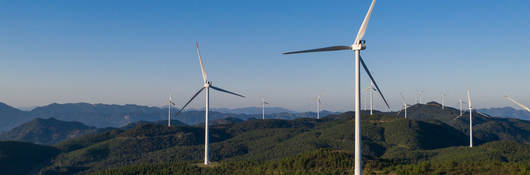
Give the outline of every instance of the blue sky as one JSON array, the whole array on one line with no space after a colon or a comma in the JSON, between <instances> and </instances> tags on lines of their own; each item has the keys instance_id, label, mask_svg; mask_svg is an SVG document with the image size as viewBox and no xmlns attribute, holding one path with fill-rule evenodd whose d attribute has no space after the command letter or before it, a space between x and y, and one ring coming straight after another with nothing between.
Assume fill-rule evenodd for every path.
<instances>
[{"instance_id":1,"label":"blue sky","mask_svg":"<svg viewBox=\"0 0 530 175\"><path fill-rule=\"evenodd\" d=\"M0 1L0 101L18 107L43 105L55 102L62 103L77 102L148 105L153 106L165 105L170 91L179 107L202 85L200 70L194 46L194 41L199 41L209 79L217 86L244 94L246 99L214 92L211 98L213 107L242 107L258 105L260 96L265 96L272 105L302 111L315 109L315 96L322 94L323 109L341 111L350 110L353 106L353 57L351 51L284 56L281 52L338 45L351 45L371 0L325 1L211 1ZM400 108L400 91L406 96L408 103L415 103L416 90L424 90L425 101L439 100L441 92L447 93L447 104L455 106L459 97L464 97L466 88L471 88L474 107L514 106L502 97L508 94L524 104L530 105L530 69L530 0L471 0L467 1L455 0L438 1L410 0L390 1L378 0L365 37L368 47L363 56L394 110ZM191 107L198 108L203 106L203 95ZM383 109L383 103L376 97L376 108ZM363 75L363 87L369 84L368 78Z\"/></svg>"}]
</instances>

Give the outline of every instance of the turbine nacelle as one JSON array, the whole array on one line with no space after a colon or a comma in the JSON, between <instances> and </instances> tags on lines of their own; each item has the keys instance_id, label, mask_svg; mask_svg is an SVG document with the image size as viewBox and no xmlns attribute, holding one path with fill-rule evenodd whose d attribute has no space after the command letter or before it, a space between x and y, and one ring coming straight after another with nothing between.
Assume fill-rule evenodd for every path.
<instances>
[{"instance_id":1,"label":"turbine nacelle","mask_svg":"<svg viewBox=\"0 0 530 175\"><path fill-rule=\"evenodd\" d=\"M212 82L210 81L208 81L204 83L204 88L209 88L212 84Z\"/></svg>"},{"instance_id":2,"label":"turbine nacelle","mask_svg":"<svg viewBox=\"0 0 530 175\"><path fill-rule=\"evenodd\" d=\"M357 43L355 43L351 46L352 50L365 50L366 48L366 42L365 40L361 40Z\"/></svg>"}]
</instances>

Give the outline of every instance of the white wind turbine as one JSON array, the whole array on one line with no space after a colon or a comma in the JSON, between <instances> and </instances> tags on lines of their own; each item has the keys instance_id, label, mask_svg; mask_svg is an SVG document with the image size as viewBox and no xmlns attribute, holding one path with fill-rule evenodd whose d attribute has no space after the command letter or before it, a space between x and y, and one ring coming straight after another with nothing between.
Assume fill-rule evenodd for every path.
<instances>
[{"instance_id":1,"label":"white wind turbine","mask_svg":"<svg viewBox=\"0 0 530 175\"><path fill-rule=\"evenodd\" d=\"M467 90L468 103L469 111L469 125L470 131L469 129L470 133L470 143L469 147L473 147L473 134L472 129L473 131L472 126L472 106L470 94L470 90L468 88Z\"/></svg>"},{"instance_id":2,"label":"white wind turbine","mask_svg":"<svg viewBox=\"0 0 530 175\"><path fill-rule=\"evenodd\" d=\"M364 90L370 91L369 92L370 100L369 104L370 108L370 115L373 115L373 92L376 91L377 91L374 87L374 86L373 82L371 82L369 87Z\"/></svg>"},{"instance_id":3,"label":"white wind turbine","mask_svg":"<svg viewBox=\"0 0 530 175\"><path fill-rule=\"evenodd\" d=\"M209 164L209 146L208 125L209 117L208 119L209 107L209 89L211 88L218 91L223 92L241 97L245 96L232 92L216 87L212 85L212 82L207 80L207 75L202 61L202 57L201 57L198 43L196 43L196 46L201 68L203 80L203 87L198 90L191 98L176 114L176 116L180 114L191 101L197 96L205 89L206 89L205 100L205 145L204 160L204 164L207 165Z\"/></svg>"},{"instance_id":4,"label":"white wind turbine","mask_svg":"<svg viewBox=\"0 0 530 175\"><path fill-rule=\"evenodd\" d=\"M441 103L442 111L444 109L445 105L444 100L446 99L444 99L446 95L447 94L442 93L441 96Z\"/></svg>"},{"instance_id":5,"label":"white wind turbine","mask_svg":"<svg viewBox=\"0 0 530 175\"><path fill-rule=\"evenodd\" d=\"M402 99L404 114L404 118L407 119L407 109L409 105L406 103L405 97L401 94L400 94ZM398 114L399 116L399 113Z\"/></svg>"},{"instance_id":6,"label":"white wind turbine","mask_svg":"<svg viewBox=\"0 0 530 175\"><path fill-rule=\"evenodd\" d=\"M171 108L172 104L174 106L176 106L174 102L172 100L171 94L169 95L168 106L168 127L172 126L171 125Z\"/></svg>"},{"instance_id":7,"label":"white wind turbine","mask_svg":"<svg viewBox=\"0 0 530 175\"><path fill-rule=\"evenodd\" d=\"M262 104L261 102L262 108L262 120L266 119L265 118L265 111L264 113L265 106L266 104L270 104L264 100L264 97L262 97Z\"/></svg>"},{"instance_id":8,"label":"white wind turbine","mask_svg":"<svg viewBox=\"0 0 530 175\"><path fill-rule=\"evenodd\" d=\"M504 96L505 98L514 103L520 107L524 109L529 112L530 112L530 108L529 108L526 106L518 102L512 98L508 96Z\"/></svg>"},{"instance_id":9,"label":"white wind turbine","mask_svg":"<svg viewBox=\"0 0 530 175\"><path fill-rule=\"evenodd\" d=\"M459 98L460 113L459 117L460 116L464 115L463 114L462 110L463 108L463 102L462 98Z\"/></svg>"},{"instance_id":10,"label":"white wind turbine","mask_svg":"<svg viewBox=\"0 0 530 175\"><path fill-rule=\"evenodd\" d=\"M351 46L334 46L330 47L307 50L298 51L283 53L286 54L293 54L311 52L337 51L340 50L353 50L355 54L355 170L354 168L355 175L362 175L361 158L361 141L360 126L361 122L360 113L360 96L360 90L361 92L360 83L360 65L362 65L370 78L374 84L379 93L383 99L387 107L390 108L380 89L371 74L363 60L360 54L360 51L366 49L365 40L362 40L365 34L367 27L373 8L375 4L376 0L373 0L369 9L358 32L357 36L355 40Z\"/></svg>"},{"instance_id":11,"label":"white wind turbine","mask_svg":"<svg viewBox=\"0 0 530 175\"><path fill-rule=\"evenodd\" d=\"M317 101L316 99L317 107L317 119L320 119L320 107L321 103L320 96L321 95L317 96Z\"/></svg>"},{"instance_id":12,"label":"white wind turbine","mask_svg":"<svg viewBox=\"0 0 530 175\"><path fill-rule=\"evenodd\" d=\"M421 104L422 102L422 96L423 90L418 90L418 93L417 100L416 100L418 104Z\"/></svg>"}]
</instances>

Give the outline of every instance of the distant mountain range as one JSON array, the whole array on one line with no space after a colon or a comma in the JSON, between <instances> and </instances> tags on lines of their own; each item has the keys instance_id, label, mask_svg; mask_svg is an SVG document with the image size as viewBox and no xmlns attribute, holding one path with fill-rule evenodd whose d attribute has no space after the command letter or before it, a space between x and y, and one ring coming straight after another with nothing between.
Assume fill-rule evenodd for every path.
<instances>
[{"instance_id":1,"label":"distant mountain range","mask_svg":"<svg viewBox=\"0 0 530 175\"><path fill-rule=\"evenodd\" d=\"M515 118L525 120L530 120L530 112L523 110L518 110L511 107L503 107L499 108L489 108L479 109L480 112L485 113L492 116L507 118Z\"/></svg>"},{"instance_id":2,"label":"distant mountain range","mask_svg":"<svg viewBox=\"0 0 530 175\"><path fill-rule=\"evenodd\" d=\"M246 107L242 108L232 108L234 109L226 108L213 108L210 110L214 111L224 113L245 114L262 114L262 108L260 107ZM298 113L284 108L278 107L265 107L265 114L284 113Z\"/></svg>"},{"instance_id":3,"label":"distant mountain range","mask_svg":"<svg viewBox=\"0 0 530 175\"><path fill-rule=\"evenodd\" d=\"M64 121L77 121L89 126L93 126L98 128L111 127L122 127L134 122L143 121L152 121L167 120L167 108L152 107L128 104L124 105L93 104L85 103L75 103L59 104L55 103L41 107L37 107L30 111L23 111L0 102L0 132L5 132L22 124L36 118L46 119L51 118ZM216 120L230 117L245 120L253 118L261 118L261 113L261 109L256 107L249 107L247 108L230 109L222 108L210 111L210 120ZM317 115L314 112L300 113L294 113L286 109L275 107L266 109L266 118L287 119L314 117ZM174 120L178 120L188 125L192 125L204 122L204 111L189 110L182 113L176 118L173 117ZM334 112L322 111L321 116L331 114ZM172 108L172 113L175 114L177 109Z\"/></svg>"}]
</instances>

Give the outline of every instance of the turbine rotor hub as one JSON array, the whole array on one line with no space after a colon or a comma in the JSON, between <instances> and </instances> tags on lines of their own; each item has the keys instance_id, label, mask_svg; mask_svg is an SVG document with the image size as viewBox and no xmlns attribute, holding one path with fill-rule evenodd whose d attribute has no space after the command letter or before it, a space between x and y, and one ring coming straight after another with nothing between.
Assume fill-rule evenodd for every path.
<instances>
[{"instance_id":1,"label":"turbine rotor hub","mask_svg":"<svg viewBox=\"0 0 530 175\"><path fill-rule=\"evenodd\" d=\"M361 40L357 43L354 43L352 46L352 50L365 50L366 48L366 42L365 40Z\"/></svg>"}]
</instances>

